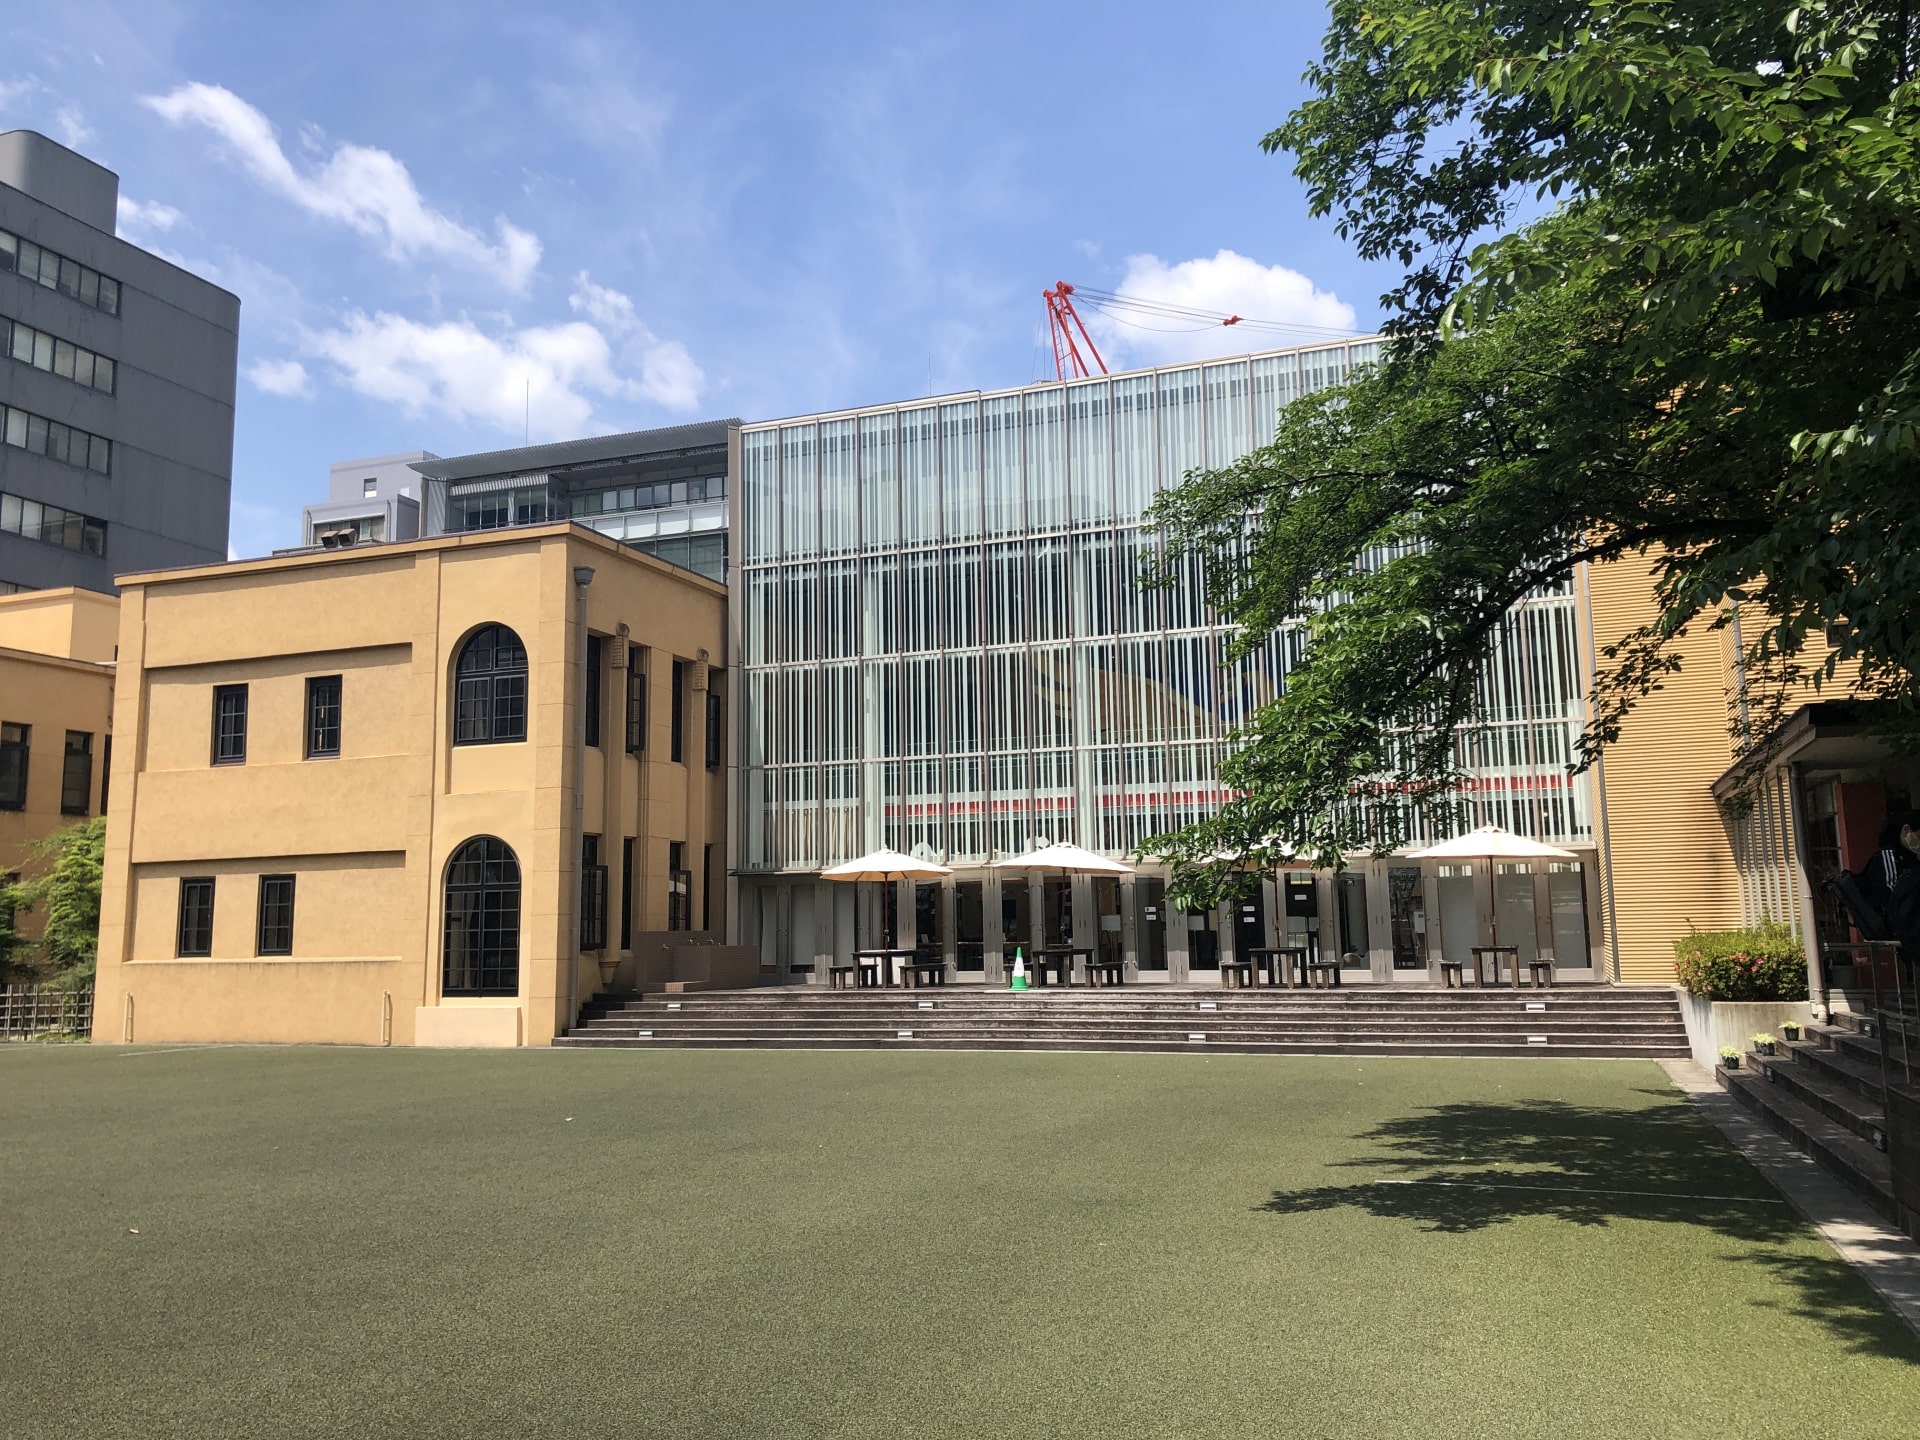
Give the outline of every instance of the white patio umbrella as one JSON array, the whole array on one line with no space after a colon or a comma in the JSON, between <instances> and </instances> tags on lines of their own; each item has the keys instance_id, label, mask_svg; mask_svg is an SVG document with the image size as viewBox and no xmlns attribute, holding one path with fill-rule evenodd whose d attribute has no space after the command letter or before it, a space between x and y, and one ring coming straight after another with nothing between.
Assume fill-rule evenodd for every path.
<instances>
[{"instance_id":1,"label":"white patio umbrella","mask_svg":"<svg viewBox=\"0 0 1920 1440\"><path fill-rule=\"evenodd\" d=\"M953 874L949 867L916 858L888 848L882 848L866 855L822 870L820 874L822 879L845 882L869 882L886 883L904 879L935 879ZM896 936L889 936L889 949L895 948Z\"/></svg>"},{"instance_id":2,"label":"white patio umbrella","mask_svg":"<svg viewBox=\"0 0 1920 1440\"><path fill-rule=\"evenodd\" d=\"M1022 854L1005 856L992 862L992 868L1005 868L1116 876L1135 873L1132 867L1071 844L1051 844Z\"/></svg>"},{"instance_id":3,"label":"white patio umbrella","mask_svg":"<svg viewBox=\"0 0 1920 1440\"><path fill-rule=\"evenodd\" d=\"M1441 860L1485 860L1489 877L1490 927L1493 943L1498 944L1498 914L1493 872L1496 860L1578 859L1573 852L1515 834L1497 825L1483 825L1467 833L1409 853L1409 858Z\"/></svg>"}]
</instances>

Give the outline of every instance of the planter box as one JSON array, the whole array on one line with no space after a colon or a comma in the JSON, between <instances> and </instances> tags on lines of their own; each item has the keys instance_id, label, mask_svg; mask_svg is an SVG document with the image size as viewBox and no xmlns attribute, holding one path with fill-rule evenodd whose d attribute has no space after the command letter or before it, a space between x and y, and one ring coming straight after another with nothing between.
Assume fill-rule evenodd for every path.
<instances>
[{"instance_id":1,"label":"planter box","mask_svg":"<svg viewBox=\"0 0 1920 1440\"><path fill-rule=\"evenodd\" d=\"M1786 1021L1810 1024L1811 1006L1809 1001L1715 1002L1680 991L1678 996L1693 1059L1709 1071L1720 1063L1719 1051L1728 1045L1745 1052L1750 1048L1751 1037L1758 1033L1777 1033Z\"/></svg>"}]
</instances>

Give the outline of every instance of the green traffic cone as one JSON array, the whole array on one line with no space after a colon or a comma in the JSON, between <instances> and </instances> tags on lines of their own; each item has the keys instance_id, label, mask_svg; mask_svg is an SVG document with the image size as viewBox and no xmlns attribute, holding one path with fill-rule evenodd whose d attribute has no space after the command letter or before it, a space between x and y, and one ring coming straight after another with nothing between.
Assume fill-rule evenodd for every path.
<instances>
[{"instance_id":1,"label":"green traffic cone","mask_svg":"<svg viewBox=\"0 0 1920 1440\"><path fill-rule=\"evenodd\" d=\"M1024 964L1023 953L1021 947L1016 947L1016 956L1009 988L1012 991L1029 991L1030 985Z\"/></svg>"}]
</instances>

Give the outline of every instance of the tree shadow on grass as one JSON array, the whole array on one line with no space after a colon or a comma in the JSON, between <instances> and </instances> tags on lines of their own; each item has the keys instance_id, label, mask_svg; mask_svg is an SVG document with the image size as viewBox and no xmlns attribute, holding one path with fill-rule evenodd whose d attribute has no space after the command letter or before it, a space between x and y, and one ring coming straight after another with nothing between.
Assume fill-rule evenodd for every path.
<instances>
[{"instance_id":1,"label":"tree shadow on grass","mask_svg":"<svg viewBox=\"0 0 1920 1440\"><path fill-rule=\"evenodd\" d=\"M1620 1110L1540 1100L1447 1104L1390 1120L1358 1137L1377 1151L1339 1164L1364 1176L1349 1183L1277 1192L1259 1209L1284 1216L1352 1207L1385 1218L1413 1221L1429 1232L1459 1234L1523 1218L1543 1217L1581 1226L1605 1226L1618 1219L1690 1225L1755 1247L1722 1258L1767 1267L1794 1297L1781 1308L1819 1322L1851 1349L1920 1365L1920 1342L1837 1256L1807 1256L1786 1247L1807 1237L1807 1223L1761 1175L1682 1105Z\"/></svg>"}]
</instances>

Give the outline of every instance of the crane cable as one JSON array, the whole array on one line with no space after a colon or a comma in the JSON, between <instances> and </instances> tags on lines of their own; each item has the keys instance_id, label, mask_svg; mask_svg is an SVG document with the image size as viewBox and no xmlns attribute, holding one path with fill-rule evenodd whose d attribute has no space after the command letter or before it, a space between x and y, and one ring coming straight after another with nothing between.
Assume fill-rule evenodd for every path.
<instances>
[{"instance_id":1,"label":"crane cable","mask_svg":"<svg viewBox=\"0 0 1920 1440\"><path fill-rule=\"evenodd\" d=\"M1250 330L1265 332L1299 334L1330 339L1355 337L1368 332L1350 329L1261 320L1220 312L1208 311L1078 286L1073 292L1111 320L1134 328L1160 333L1195 333L1224 326L1243 326ZM1147 324L1148 319L1185 322L1174 326Z\"/></svg>"}]
</instances>

